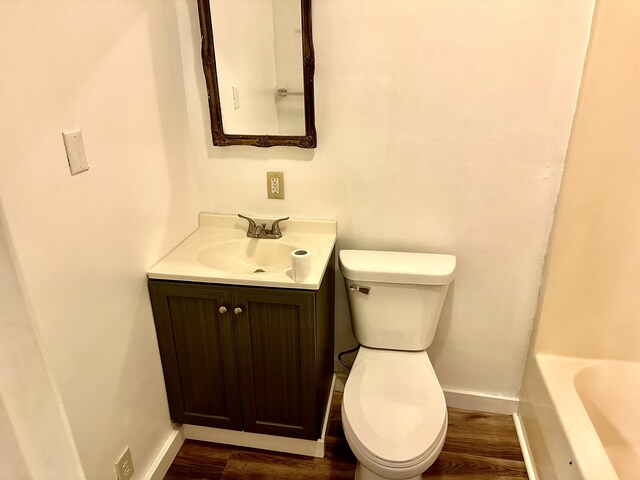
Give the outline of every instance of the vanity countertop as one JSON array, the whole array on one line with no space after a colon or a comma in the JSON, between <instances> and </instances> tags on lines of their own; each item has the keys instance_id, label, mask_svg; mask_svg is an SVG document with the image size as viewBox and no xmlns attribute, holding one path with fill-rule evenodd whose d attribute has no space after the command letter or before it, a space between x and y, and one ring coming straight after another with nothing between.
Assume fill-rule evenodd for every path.
<instances>
[{"instance_id":1,"label":"vanity countertop","mask_svg":"<svg viewBox=\"0 0 640 480\"><path fill-rule=\"evenodd\" d=\"M154 279L208 283L315 290L319 289L336 241L336 222L332 220L308 220L292 219L281 222L282 239L247 238L247 221L233 215L201 213L199 217L199 228L148 271L148 277ZM306 249L311 255L311 270L305 281L297 283L293 280L290 253L297 249ZM264 222L270 225L275 218L253 218L259 223Z\"/></svg>"}]
</instances>

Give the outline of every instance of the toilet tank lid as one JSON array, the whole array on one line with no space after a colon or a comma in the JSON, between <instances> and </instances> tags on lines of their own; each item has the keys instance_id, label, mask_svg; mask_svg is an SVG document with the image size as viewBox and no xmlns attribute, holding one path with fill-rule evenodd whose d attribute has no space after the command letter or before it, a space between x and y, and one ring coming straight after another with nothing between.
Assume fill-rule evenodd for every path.
<instances>
[{"instance_id":1,"label":"toilet tank lid","mask_svg":"<svg viewBox=\"0 0 640 480\"><path fill-rule=\"evenodd\" d=\"M339 254L340 266L343 275L350 280L357 281L367 281L393 283L430 285L447 285L453 280L456 263L456 257L452 255L421 253L360 250L341 250Z\"/></svg>"}]
</instances>

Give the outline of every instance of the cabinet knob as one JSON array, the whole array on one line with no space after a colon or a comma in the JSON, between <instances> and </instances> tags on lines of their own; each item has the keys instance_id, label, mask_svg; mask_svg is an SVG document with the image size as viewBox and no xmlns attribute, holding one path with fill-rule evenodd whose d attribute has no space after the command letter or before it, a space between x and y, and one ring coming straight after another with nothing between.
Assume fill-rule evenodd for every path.
<instances>
[{"instance_id":1,"label":"cabinet knob","mask_svg":"<svg viewBox=\"0 0 640 480\"><path fill-rule=\"evenodd\" d=\"M220 306L219 309L219 313L221 314L225 314L227 312L227 308L224 306Z\"/></svg>"},{"instance_id":2,"label":"cabinet knob","mask_svg":"<svg viewBox=\"0 0 640 480\"><path fill-rule=\"evenodd\" d=\"M240 307L236 307L234 310L234 314L237 315L239 315L243 313L242 309Z\"/></svg>"}]
</instances>

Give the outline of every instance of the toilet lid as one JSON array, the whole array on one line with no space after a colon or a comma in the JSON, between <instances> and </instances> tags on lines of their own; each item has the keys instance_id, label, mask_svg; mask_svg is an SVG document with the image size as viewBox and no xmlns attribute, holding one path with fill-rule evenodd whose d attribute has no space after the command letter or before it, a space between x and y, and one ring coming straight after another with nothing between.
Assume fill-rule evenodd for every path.
<instances>
[{"instance_id":1,"label":"toilet lid","mask_svg":"<svg viewBox=\"0 0 640 480\"><path fill-rule=\"evenodd\" d=\"M446 427L446 405L442 390L425 353L415 353L380 351L380 359L370 355L356 364L349 376L343 399L343 417L359 445L372 456L386 463L405 464L419 461L432 452Z\"/></svg>"}]
</instances>

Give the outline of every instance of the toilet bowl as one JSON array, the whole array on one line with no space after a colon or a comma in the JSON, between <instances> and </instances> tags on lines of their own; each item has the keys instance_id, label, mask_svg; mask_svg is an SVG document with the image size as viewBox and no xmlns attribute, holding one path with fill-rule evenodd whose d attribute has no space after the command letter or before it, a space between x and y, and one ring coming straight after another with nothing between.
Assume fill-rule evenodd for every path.
<instances>
[{"instance_id":1,"label":"toilet bowl","mask_svg":"<svg viewBox=\"0 0 640 480\"><path fill-rule=\"evenodd\" d=\"M431 466L442 450L447 430L447 412L444 396L428 356L425 352L406 352L372 349L361 347L345 387L342 406L342 421L347 441L359 463L356 475L357 480L378 480L385 479L404 480L421 478L421 474Z\"/></svg>"},{"instance_id":2,"label":"toilet bowl","mask_svg":"<svg viewBox=\"0 0 640 480\"><path fill-rule=\"evenodd\" d=\"M452 281L457 259L451 255L398 252L343 250L339 253L340 267L345 279L354 335L362 345L346 382L342 406L342 422L348 444L358 460L355 480L417 480L434 462L442 450L446 436L448 416L443 392L426 351L433 340L448 287Z\"/></svg>"}]
</instances>

